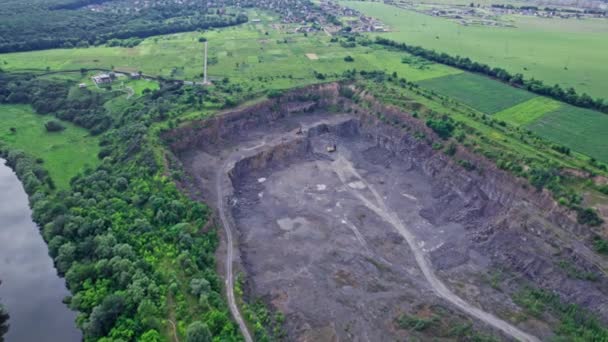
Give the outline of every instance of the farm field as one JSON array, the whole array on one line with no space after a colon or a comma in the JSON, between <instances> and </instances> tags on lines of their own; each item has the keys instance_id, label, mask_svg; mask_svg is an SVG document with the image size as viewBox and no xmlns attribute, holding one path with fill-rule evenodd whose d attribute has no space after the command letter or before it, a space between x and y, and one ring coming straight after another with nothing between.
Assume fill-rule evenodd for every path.
<instances>
[{"instance_id":1,"label":"farm field","mask_svg":"<svg viewBox=\"0 0 608 342\"><path fill-rule=\"evenodd\" d=\"M608 76L608 67L605 62L608 57L608 20L582 20L542 19L516 16L510 17L516 28L509 28L478 26L465 26L443 18L434 17L376 2L342 1L340 3L379 19L389 26L392 32L382 33L383 37L455 55L465 56L493 67L502 67L512 73L519 73L542 80L549 84L557 83L565 87L574 87L579 92L585 92L594 97L608 98L608 83L604 81Z\"/></svg>"},{"instance_id":2,"label":"farm field","mask_svg":"<svg viewBox=\"0 0 608 342\"><path fill-rule=\"evenodd\" d=\"M608 128L608 115L594 111L575 107L547 98L535 95L524 90L514 88L486 77L468 73L464 73L425 80L417 83L422 87L447 96L480 112L487 114L491 114L494 119L506 122L515 126L523 127L554 143L568 147L573 150L604 162L608 162L608 140L605 135Z\"/></svg>"},{"instance_id":3,"label":"farm field","mask_svg":"<svg viewBox=\"0 0 608 342\"><path fill-rule=\"evenodd\" d=\"M545 138L558 144L566 146L604 162L608 162L608 140L606 132L608 127L608 115L567 105L563 105L561 108L544 115L526 127L540 136Z\"/></svg>"},{"instance_id":4,"label":"farm field","mask_svg":"<svg viewBox=\"0 0 608 342\"><path fill-rule=\"evenodd\" d=\"M486 77L470 73L462 73L455 75L451 75L422 81L417 83L421 86L451 97L475 109L488 114L492 114L506 109L531 99L535 97L535 95L524 90L517 89Z\"/></svg>"},{"instance_id":5,"label":"farm field","mask_svg":"<svg viewBox=\"0 0 608 342\"><path fill-rule=\"evenodd\" d=\"M45 116L34 113L31 107L24 105L0 105L0 142L21 150L44 161L44 167L49 173L58 188L65 189L69 186L70 179L81 171L87 166L94 167L99 163L97 155L99 151L98 139L92 136L85 130L67 122L62 121L65 131L48 133L43 125L48 121L55 118L51 116ZM16 128L15 134L11 132L10 128Z\"/></svg>"},{"instance_id":6,"label":"farm field","mask_svg":"<svg viewBox=\"0 0 608 342\"><path fill-rule=\"evenodd\" d=\"M557 101L543 97L534 97L534 98L494 114L493 118L518 126L524 126L533 122L544 115L560 108L563 104Z\"/></svg>"},{"instance_id":7,"label":"farm field","mask_svg":"<svg viewBox=\"0 0 608 342\"><path fill-rule=\"evenodd\" d=\"M339 74L349 69L394 71L409 81L418 81L430 78L461 73L458 69L432 63L421 66L414 63L404 64L401 59L408 54L358 45L353 48L345 48L336 42L330 42L330 38L323 33L309 34L307 38L302 34L288 34L263 21L262 24L250 24L199 33L186 33L154 37L144 40L139 46L132 48L110 47L95 47L79 49L60 49L8 54L0 55L0 63L6 71L35 69L68 70L97 67L129 72L141 71L146 74L186 80L202 80L202 46L197 40L203 35L209 42L209 75L212 80L227 78L239 83L244 87L282 89L318 82L314 73ZM344 62L345 56L353 56L354 62Z\"/></svg>"}]
</instances>

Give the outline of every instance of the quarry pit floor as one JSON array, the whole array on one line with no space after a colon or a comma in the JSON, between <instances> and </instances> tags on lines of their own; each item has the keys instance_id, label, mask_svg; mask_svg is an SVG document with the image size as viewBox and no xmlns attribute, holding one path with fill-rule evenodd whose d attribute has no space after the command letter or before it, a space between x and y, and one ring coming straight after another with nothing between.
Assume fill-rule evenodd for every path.
<instances>
[{"instance_id":1,"label":"quarry pit floor","mask_svg":"<svg viewBox=\"0 0 608 342\"><path fill-rule=\"evenodd\" d=\"M277 121L268 126L240 131L229 141L191 152L182 158L183 163L205 192L209 203L219 203L235 236L235 261L246 276L249 296L261 298L285 315L288 339L304 341L379 341L407 339L395 326L395 320L401 313L416 311L416 306L432 303L446 306L487 325L504 336L529 341L538 339L459 296L444 278L449 276L441 270L458 270L464 274L480 272L489 264L484 256L467 247L471 243L462 224L432 219L432 215L444 205L438 199L441 189L410 160L399 157L381 146L370 136L358 131L357 119L347 114L308 114Z\"/></svg>"}]
</instances>

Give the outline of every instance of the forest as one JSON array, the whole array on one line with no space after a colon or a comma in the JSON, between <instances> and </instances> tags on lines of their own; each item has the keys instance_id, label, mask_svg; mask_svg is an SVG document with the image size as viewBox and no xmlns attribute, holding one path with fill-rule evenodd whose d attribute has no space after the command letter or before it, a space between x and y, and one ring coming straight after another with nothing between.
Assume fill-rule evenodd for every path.
<instances>
[{"instance_id":1,"label":"forest","mask_svg":"<svg viewBox=\"0 0 608 342\"><path fill-rule=\"evenodd\" d=\"M64 80L40 79L27 75L6 75L0 73L0 89L10 89L0 96L0 102L29 103L42 115L52 110L61 119L71 121L101 136L100 166L72 179L70 191L57 191L43 167L44 161L35 159L20 151L0 146L0 154L16 172L30 198L34 221L40 226L58 271L63 275L73 296L68 299L69 306L80 313L76 323L84 331L85 340L116 341L160 341L172 325L179 336L217 336L223 341L237 341L241 339L221 295L222 284L215 270L214 254L218 241L214 226L208 224L210 212L207 207L184 196L168 176L148 133L152 125L168 118L172 110L182 105L190 106L205 95L195 88L166 84L139 101L135 101L118 115L110 116L105 113L102 105L108 98L92 92L76 99L69 99L69 87L74 85ZM220 86L216 92L227 92Z\"/></svg>"},{"instance_id":2,"label":"forest","mask_svg":"<svg viewBox=\"0 0 608 342\"><path fill-rule=\"evenodd\" d=\"M245 15L236 13L224 13L207 7L201 3L186 4L169 2L150 7L138 9L120 7L114 10L94 11L81 7L103 1L80 1L69 3L62 2L54 3L32 1L16 2L4 0L0 14L0 53L57 48L84 47L103 44L112 39L143 38L150 36L218 27L223 27L243 23L248 20Z\"/></svg>"}]
</instances>

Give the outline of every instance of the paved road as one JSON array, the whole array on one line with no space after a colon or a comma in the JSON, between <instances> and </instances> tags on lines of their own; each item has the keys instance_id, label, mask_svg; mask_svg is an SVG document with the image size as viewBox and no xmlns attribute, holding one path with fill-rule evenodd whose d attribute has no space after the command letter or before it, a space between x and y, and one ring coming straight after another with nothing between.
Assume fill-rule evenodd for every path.
<instances>
[{"instance_id":1,"label":"paved road","mask_svg":"<svg viewBox=\"0 0 608 342\"><path fill-rule=\"evenodd\" d=\"M237 323L242 334L246 342L253 342L252 338L236 303L234 293L234 280L232 266L233 266L234 250L231 221L226 216L224 191L222 185L224 178L226 175L229 163L227 160L217 172L216 179L217 206L222 224L224 228L226 237L226 246L227 250L226 261L226 275L225 284L230 311L234 319Z\"/></svg>"},{"instance_id":2,"label":"paved road","mask_svg":"<svg viewBox=\"0 0 608 342\"><path fill-rule=\"evenodd\" d=\"M436 294L441 297L450 302L468 314L502 331L517 340L529 342L541 342L538 338L522 331L516 327L505 321L470 304L456 295L443 284L435 274L429 262L424 254L417 245L415 236L408 230L396 214L387 206L382 197L357 171L350 161L340 155L332 164L332 168L346 188L366 206L395 228L404 238L407 242L415 257L415 259L424 276ZM348 180L354 177L361 181L366 187L362 189L356 189L347 185ZM369 199L363 192L371 193L374 199Z\"/></svg>"}]
</instances>

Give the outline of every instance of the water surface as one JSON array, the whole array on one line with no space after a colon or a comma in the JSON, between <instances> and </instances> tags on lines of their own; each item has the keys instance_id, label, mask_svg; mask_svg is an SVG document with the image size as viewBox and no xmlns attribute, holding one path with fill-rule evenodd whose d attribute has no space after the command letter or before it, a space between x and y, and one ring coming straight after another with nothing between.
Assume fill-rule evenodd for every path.
<instances>
[{"instance_id":1,"label":"water surface","mask_svg":"<svg viewBox=\"0 0 608 342\"><path fill-rule=\"evenodd\" d=\"M37 226L32 220L27 196L19 180L10 168L4 164L4 160L0 158L0 278L3 282L0 286L0 300L7 308L10 314L9 331L5 337L7 342L53 341L68 342L81 340L81 334L74 324L76 313L70 310L62 303L62 299L69 294L63 279L59 278L54 267L46 245L41 236Z\"/></svg>"}]
</instances>

